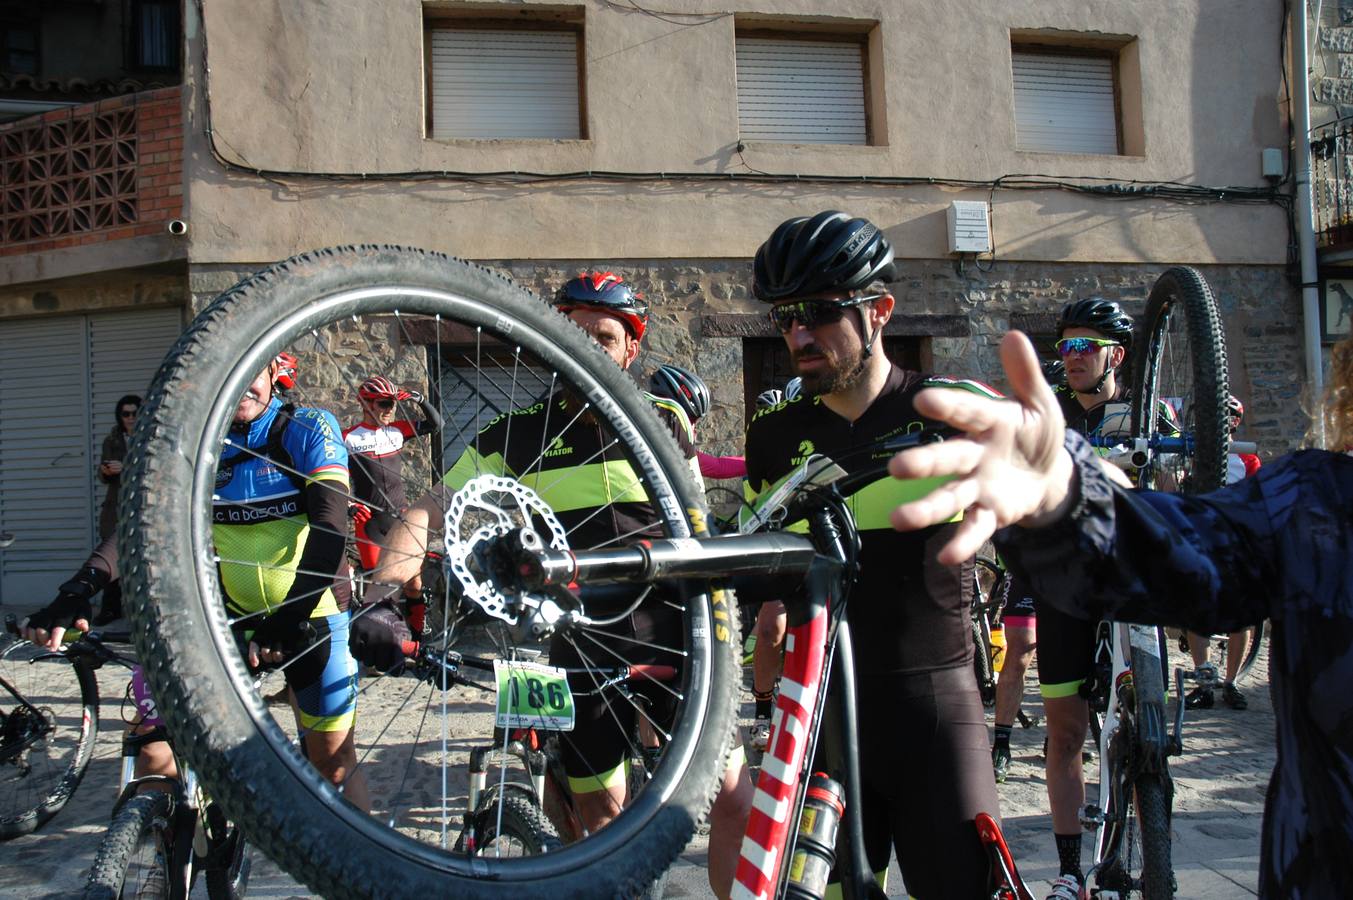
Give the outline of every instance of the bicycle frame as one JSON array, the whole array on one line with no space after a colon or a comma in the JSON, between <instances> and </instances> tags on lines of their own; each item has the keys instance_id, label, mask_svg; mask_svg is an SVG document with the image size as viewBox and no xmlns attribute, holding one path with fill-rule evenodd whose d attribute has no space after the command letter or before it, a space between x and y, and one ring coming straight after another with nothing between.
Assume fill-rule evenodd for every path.
<instances>
[{"instance_id":1,"label":"bicycle frame","mask_svg":"<svg viewBox=\"0 0 1353 900\"><path fill-rule=\"evenodd\" d=\"M808 510L812 533L831 550L821 555L810 538L779 532L721 536L701 539L653 540L623 550L579 552L539 551L522 560L531 584L538 587L668 578L722 579L742 575L805 574L806 591L785 600L788 623L781 688L773 716L770 742L761 770L733 886L733 897L767 897L782 889L806 788L806 764L813 759L827 710L828 687L834 685L836 719L828 732L827 757L844 775L846 809L842 822L851 856L843 868L850 880L843 886L848 897L883 897L864 856L852 651L845 599L847 570L840 535L826 507Z\"/></svg>"}]
</instances>

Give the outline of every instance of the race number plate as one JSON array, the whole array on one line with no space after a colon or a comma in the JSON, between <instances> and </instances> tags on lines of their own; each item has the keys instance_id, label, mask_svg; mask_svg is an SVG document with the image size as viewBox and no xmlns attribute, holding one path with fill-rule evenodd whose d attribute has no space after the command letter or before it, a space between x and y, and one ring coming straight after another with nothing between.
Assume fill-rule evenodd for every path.
<instances>
[{"instance_id":1,"label":"race number plate","mask_svg":"<svg viewBox=\"0 0 1353 900\"><path fill-rule=\"evenodd\" d=\"M496 725L505 728L533 727L546 730L571 731L575 726L575 714L574 703L564 670L534 663L498 659L493 662L497 687Z\"/></svg>"}]
</instances>

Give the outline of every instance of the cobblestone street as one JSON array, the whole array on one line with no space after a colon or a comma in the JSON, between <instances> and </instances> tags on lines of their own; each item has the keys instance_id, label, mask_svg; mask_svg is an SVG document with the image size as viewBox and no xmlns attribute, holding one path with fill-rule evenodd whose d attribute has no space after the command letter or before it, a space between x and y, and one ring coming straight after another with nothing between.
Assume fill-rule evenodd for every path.
<instances>
[{"instance_id":1,"label":"cobblestone street","mask_svg":"<svg viewBox=\"0 0 1353 900\"><path fill-rule=\"evenodd\" d=\"M1264 792L1274 761L1273 713L1267 689L1267 651L1243 684L1251 705L1243 713L1220 707L1186 714L1184 755L1170 762L1176 786L1174 805L1174 862L1181 898L1231 898L1255 895L1258 866L1258 844ZM71 804L37 833L0 845L0 895L5 897L68 896L79 892L107 821L116 786L120 731L118 709L125 682L124 672L110 667L101 671L102 727L96 752L85 779ZM1040 899L1057 870L1043 778L1041 747L1044 732L1041 726L1028 730L1017 728L1011 742L1015 758L1009 781L1000 787L1004 828L1021 870ZM697 835L668 878L666 897L709 897L704 865L706 838ZM310 893L267 859L256 856L248 896L252 898L309 897ZM378 699L384 691L398 690L399 679L380 679L364 694L364 703ZM1029 678L1025 710L1039 712L1036 684ZM901 879L894 863L889 882L889 896L903 897ZM382 795L382 781L373 778L373 798ZM745 694L744 714L750 714L750 694ZM206 896L200 883L195 895Z\"/></svg>"}]
</instances>

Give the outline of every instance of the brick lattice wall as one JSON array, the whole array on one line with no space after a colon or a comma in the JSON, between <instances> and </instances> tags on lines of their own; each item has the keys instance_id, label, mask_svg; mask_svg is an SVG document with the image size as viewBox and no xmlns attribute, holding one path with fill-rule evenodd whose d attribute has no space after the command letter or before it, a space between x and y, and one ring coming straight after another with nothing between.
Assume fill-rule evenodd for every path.
<instances>
[{"instance_id":1,"label":"brick lattice wall","mask_svg":"<svg viewBox=\"0 0 1353 900\"><path fill-rule=\"evenodd\" d=\"M32 253L159 233L168 221L181 217L183 198L183 139L181 88L174 87L113 98L67 109L57 110L0 126L0 256Z\"/></svg>"}]
</instances>

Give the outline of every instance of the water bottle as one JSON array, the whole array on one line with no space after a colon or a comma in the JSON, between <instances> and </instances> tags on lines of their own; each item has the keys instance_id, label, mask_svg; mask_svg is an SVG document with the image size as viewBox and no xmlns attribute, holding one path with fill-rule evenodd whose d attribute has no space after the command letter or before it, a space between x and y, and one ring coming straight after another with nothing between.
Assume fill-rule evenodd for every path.
<instances>
[{"instance_id":1,"label":"water bottle","mask_svg":"<svg viewBox=\"0 0 1353 900\"><path fill-rule=\"evenodd\" d=\"M829 876L835 861L835 847L837 832L844 809L842 786L824 773L813 773L810 778L789 868L785 896L797 900L821 900L825 895Z\"/></svg>"}]
</instances>

